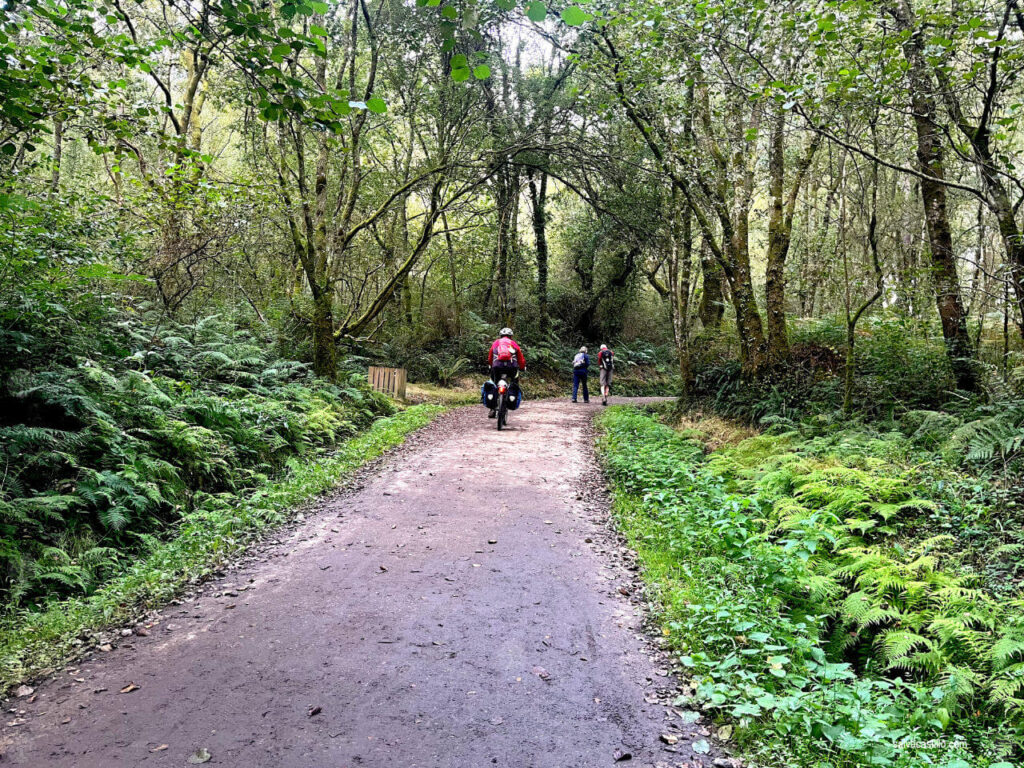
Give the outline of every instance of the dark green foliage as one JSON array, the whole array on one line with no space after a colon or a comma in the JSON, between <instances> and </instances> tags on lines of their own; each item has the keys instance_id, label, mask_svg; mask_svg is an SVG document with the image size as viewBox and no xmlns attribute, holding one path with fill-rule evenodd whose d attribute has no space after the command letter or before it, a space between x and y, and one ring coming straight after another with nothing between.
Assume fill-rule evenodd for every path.
<instances>
[{"instance_id":1,"label":"dark green foliage","mask_svg":"<svg viewBox=\"0 0 1024 768\"><path fill-rule=\"evenodd\" d=\"M984 588L970 564L959 558L955 537L966 531L941 526L972 501L935 480L943 473L903 462L918 457L912 442L898 432L831 428L796 430L779 422L780 435L754 437L704 460L702 446L636 411L613 409L602 418L604 454L619 490L616 507L622 529L641 555L647 579L661 600L665 633L680 662L694 677L695 703L739 723L742 744L771 763L835 768L859 766L1008 766L1007 756L1020 748L1024 694L1021 673L1024 624L1019 600L1002 600Z\"/></svg>"},{"instance_id":2,"label":"dark green foliage","mask_svg":"<svg viewBox=\"0 0 1024 768\"><path fill-rule=\"evenodd\" d=\"M272 342L212 316L188 326L154 316L125 312L113 327L99 326L114 351L110 354L66 355L62 364L4 369L0 447L6 471L0 485L0 598L14 606L29 598L90 591L119 566L119 557L143 547L146 535L166 532L204 496L259 487L283 468L289 457L323 451L392 408L353 377L333 386L313 379L303 364L277 357ZM44 340L41 327L20 331L21 341Z\"/></svg>"},{"instance_id":3,"label":"dark green foliage","mask_svg":"<svg viewBox=\"0 0 1024 768\"><path fill-rule=\"evenodd\" d=\"M793 416L804 413L836 411L842 407L845 363L845 328L836 318L827 318L808 323L794 324L792 332L793 358L784 366L755 381L743 379L738 361L734 360L725 338L713 336L696 344L694 397L711 403L717 412L754 421L768 415ZM854 409L863 414L887 416L909 409L939 409L954 401L962 405L963 399L953 395L955 385L941 337L937 330L924 323L897 316L886 315L863 321L858 327L854 384Z\"/></svg>"}]
</instances>

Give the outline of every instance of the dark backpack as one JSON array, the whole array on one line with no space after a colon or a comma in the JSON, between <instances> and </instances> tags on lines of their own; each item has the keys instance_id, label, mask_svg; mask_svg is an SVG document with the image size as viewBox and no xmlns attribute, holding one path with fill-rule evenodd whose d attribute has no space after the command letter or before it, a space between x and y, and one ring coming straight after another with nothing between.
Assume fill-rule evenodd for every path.
<instances>
[{"instance_id":1,"label":"dark backpack","mask_svg":"<svg viewBox=\"0 0 1024 768\"><path fill-rule=\"evenodd\" d=\"M614 366L612 349L607 349L599 352L599 363L601 367L607 370L612 370Z\"/></svg>"}]
</instances>

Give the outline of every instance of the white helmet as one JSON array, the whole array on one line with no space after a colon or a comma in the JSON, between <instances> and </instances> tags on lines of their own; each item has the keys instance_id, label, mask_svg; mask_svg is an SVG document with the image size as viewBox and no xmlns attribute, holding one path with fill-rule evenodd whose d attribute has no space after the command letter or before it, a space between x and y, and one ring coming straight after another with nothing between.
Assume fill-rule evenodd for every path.
<instances>
[{"instance_id":1,"label":"white helmet","mask_svg":"<svg viewBox=\"0 0 1024 768\"><path fill-rule=\"evenodd\" d=\"M505 327L500 330L499 335L503 337L505 336L512 337L513 333L512 329L508 327Z\"/></svg>"}]
</instances>

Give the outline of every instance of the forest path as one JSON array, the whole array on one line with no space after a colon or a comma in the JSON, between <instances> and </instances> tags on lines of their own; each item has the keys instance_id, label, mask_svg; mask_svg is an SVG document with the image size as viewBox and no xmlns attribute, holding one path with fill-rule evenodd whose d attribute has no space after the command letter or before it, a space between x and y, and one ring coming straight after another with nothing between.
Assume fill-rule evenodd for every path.
<instances>
[{"instance_id":1,"label":"forest path","mask_svg":"<svg viewBox=\"0 0 1024 768\"><path fill-rule=\"evenodd\" d=\"M362 478L362 484L323 502L302 523L181 605L166 608L144 636L133 635L37 687L35 701L15 700L25 724L5 727L0 765L96 768L185 765L197 749L209 750L211 765L320 768L472 768L495 765L516 768L581 768L613 764L630 752L632 766L708 766L715 755L696 755L689 744L708 729L684 723L669 705L676 686L640 630L643 608L624 595L636 587L628 556L608 528L608 498L592 452L591 417L600 406L537 400L511 415L508 431L498 432L481 408L461 408L443 415ZM675 733L680 741L670 748L659 737Z\"/></svg>"}]
</instances>

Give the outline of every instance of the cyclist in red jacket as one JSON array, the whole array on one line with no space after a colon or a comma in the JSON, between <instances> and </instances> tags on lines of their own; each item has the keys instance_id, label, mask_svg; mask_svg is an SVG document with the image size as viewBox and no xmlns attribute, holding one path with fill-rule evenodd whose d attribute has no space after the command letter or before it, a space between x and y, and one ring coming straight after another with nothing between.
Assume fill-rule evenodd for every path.
<instances>
[{"instance_id":1,"label":"cyclist in red jacket","mask_svg":"<svg viewBox=\"0 0 1024 768\"><path fill-rule=\"evenodd\" d=\"M492 343L488 353L488 364L491 370L491 378L494 383L498 383L503 374L513 386L517 388L519 373L526 369L526 362L522 351L518 344L512 339L513 333L512 328L504 327L499 333L499 338ZM494 417L497 412L493 408L490 413L490 417Z\"/></svg>"},{"instance_id":2,"label":"cyclist in red jacket","mask_svg":"<svg viewBox=\"0 0 1024 768\"><path fill-rule=\"evenodd\" d=\"M513 333L512 328L504 327L499 333L499 338L493 342L488 353L488 364L491 369L492 380L497 383L503 373L511 380L517 379L519 372L525 370L526 366L525 358L519 345L512 339Z\"/></svg>"}]
</instances>

